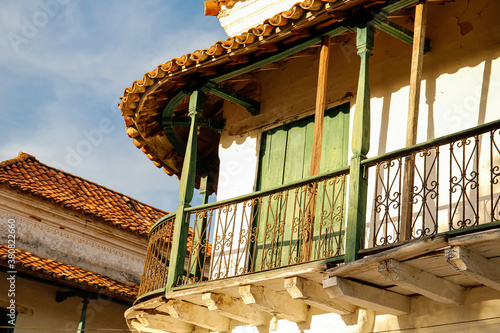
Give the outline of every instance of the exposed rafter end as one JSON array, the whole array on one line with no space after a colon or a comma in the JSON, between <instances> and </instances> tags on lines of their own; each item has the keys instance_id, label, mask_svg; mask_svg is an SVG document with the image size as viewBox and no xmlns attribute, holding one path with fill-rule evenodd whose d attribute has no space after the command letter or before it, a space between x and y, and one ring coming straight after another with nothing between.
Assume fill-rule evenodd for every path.
<instances>
[{"instance_id":1,"label":"exposed rafter end","mask_svg":"<svg viewBox=\"0 0 500 333\"><path fill-rule=\"evenodd\" d=\"M246 108L248 112L254 116L260 114L260 102L257 101L229 88L223 86L219 84L212 81L208 81L201 89L203 92L212 94L229 101L242 106Z\"/></svg>"},{"instance_id":2,"label":"exposed rafter end","mask_svg":"<svg viewBox=\"0 0 500 333\"><path fill-rule=\"evenodd\" d=\"M384 276L386 281L390 281L412 292L420 294L438 302L457 305L462 304L465 296L464 290L461 286L439 277L429 273L392 259L388 259L379 263L378 271Z\"/></svg>"},{"instance_id":3,"label":"exposed rafter end","mask_svg":"<svg viewBox=\"0 0 500 333\"><path fill-rule=\"evenodd\" d=\"M500 290L500 266L495 262L469 250L467 248L459 246L454 246L448 249L445 249L445 255L446 261L452 265L455 270L484 285L496 290Z\"/></svg>"}]
</instances>

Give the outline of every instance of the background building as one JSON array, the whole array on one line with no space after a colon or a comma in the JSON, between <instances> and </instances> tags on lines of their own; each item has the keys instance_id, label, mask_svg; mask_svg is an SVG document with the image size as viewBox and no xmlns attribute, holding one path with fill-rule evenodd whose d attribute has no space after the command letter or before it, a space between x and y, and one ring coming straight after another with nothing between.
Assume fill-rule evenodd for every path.
<instances>
[{"instance_id":1,"label":"background building","mask_svg":"<svg viewBox=\"0 0 500 333\"><path fill-rule=\"evenodd\" d=\"M89 181L41 163L35 157L21 152L18 157L0 163L0 277L4 287L0 299L0 307L4 313L10 304L11 299L15 300L17 315L15 332L67 329L76 331L80 321L83 299L87 298L86 313L86 329L114 329L118 332L128 330L122 315L126 308L130 306L137 294L146 248L146 236L149 229L165 212L137 201L132 198ZM13 280L14 293L9 292ZM5 317L2 312L2 326ZM12 275L15 279L7 280Z\"/></svg>"}]
</instances>

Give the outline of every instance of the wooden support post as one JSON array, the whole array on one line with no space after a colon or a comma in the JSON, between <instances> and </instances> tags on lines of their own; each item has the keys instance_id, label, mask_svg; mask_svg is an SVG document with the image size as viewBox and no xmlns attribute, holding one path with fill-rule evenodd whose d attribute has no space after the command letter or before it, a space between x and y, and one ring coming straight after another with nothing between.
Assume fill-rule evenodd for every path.
<instances>
[{"instance_id":1,"label":"wooden support post","mask_svg":"<svg viewBox=\"0 0 500 333\"><path fill-rule=\"evenodd\" d=\"M171 250L170 260L166 286L166 292L170 291L172 287L176 285L183 276L186 253L186 247L189 229L189 223L186 219L184 209L189 207L193 196L195 180L196 170L197 142L197 119L203 113L204 94L198 91L194 91L190 96L189 113L191 120L190 130L184 160L179 191L179 203L177 207Z\"/></svg>"},{"instance_id":2,"label":"wooden support post","mask_svg":"<svg viewBox=\"0 0 500 333\"><path fill-rule=\"evenodd\" d=\"M414 35L412 57L410 84L409 107L408 114L407 127L406 146L411 146L416 144L420 98L421 82L423 63L423 58L425 43L426 20L427 12L427 0L424 0L415 7ZM406 157L405 164L405 169L403 185L402 210L400 237L399 241L410 240L412 233L411 229L413 210L412 195L411 195L414 182L414 156Z\"/></svg>"},{"instance_id":3,"label":"wooden support post","mask_svg":"<svg viewBox=\"0 0 500 333\"><path fill-rule=\"evenodd\" d=\"M311 157L310 176L319 175L323 133L323 127L326 99L327 78L331 39L326 35L322 41L320 53L318 76L318 81L315 113L313 139L313 143ZM306 262L310 260L312 250L316 203L316 197L317 189L312 186L308 188L307 197L307 222L304 229L301 261Z\"/></svg>"},{"instance_id":4,"label":"wooden support post","mask_svg":"<svg viewBox=\"0 0 500 333\"><path fill-rule=\"evenodd\" d=\"M321 46L319 64L316 103L314 128L313 137L313 144L311 158L310 176L319 175L322 144L323 130L323 124L325 109L328 68L330 49L330 37L324 37Z\"/></svg>"},{"instance_id":5,"label":"wooden support post","mask_svg":"<svg viewBox=\"0 0 500 333\"><path fill-rule=\"evenodd\" d=\"M370 97L369 74L369 58L372 54L374 42L374 29L369 22L366 27L357 28L357 45L358 53L361 59L353 127L352 142L352 149L353 155L351 159L348 206L348 218L346 229L345 262L351 262L358 259L358 251L362 248L364 241L365 231L367 189L367 177L361 164L369 150L370 122Z\"/></svg>"}]
</instances>

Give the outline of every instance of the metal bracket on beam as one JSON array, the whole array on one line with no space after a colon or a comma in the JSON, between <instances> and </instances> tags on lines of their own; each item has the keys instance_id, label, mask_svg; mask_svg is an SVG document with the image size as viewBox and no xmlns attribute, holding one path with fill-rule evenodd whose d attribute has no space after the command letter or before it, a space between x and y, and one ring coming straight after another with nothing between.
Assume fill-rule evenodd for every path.
<instances>
[{"instance_id":1,"label":"metal bracket on beam","mask_svg":"<svg viewBox=\"0 0 500 333\"><path fill-rule=\"evenodd\" d=\"M238 92L226 87L212 81L208 81L200 90L206 93L210 93L224 99L234 103L242 106L246 108L248 112L254 116L260 114L260 102L245 96Z\"/></svg>"},{"instance_id":2,"label":"metal bracket on beam","mask_svg":"<svg viewBox=\"0 0 500 333\"><path fill-rule=\"evenodd\" d=\"M204 128L208 128L218 133L222 131L225 125L225 119L205 118L199 118L197 123L198 127ZM174 116L172 117L162 117L163 125L164 127L167 123L169 127L170 126L183 126L188 127L190 124L190 117L184 116Z\"/></svg>"},{"instance_id":3,"label":"metal bracket on beam","mask_svg":"<svg viewBox=\"0 0 500 333\"><path fill-rule=\"evenodd\" d=\"M372 21L374 26L380 30L408 44L413 45L413 38L414 34L412 31L405 28L387 19L388 13L383 11L373 17ZM430 39L426 38L425 40L424 53L430 52Z\"/></svg>"}]
</instances>

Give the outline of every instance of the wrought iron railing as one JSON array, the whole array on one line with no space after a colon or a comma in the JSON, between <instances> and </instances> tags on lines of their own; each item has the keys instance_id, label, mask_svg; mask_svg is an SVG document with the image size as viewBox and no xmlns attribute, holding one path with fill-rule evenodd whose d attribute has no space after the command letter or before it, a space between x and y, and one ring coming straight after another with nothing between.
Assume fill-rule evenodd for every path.
<instances>
[{"instance_id":1,"label":"wrought iron railing","mask_svg":"<svg viewBox=\"0 0 500 333\"><path fill-rule=\"evenodd\" d=\"M173 234L173 227L176 215L174 214L170 214L158 221L153 227L150 232L146 258L139 290L137 295L142 295L155 290L163 288L166 286L166 282L170 252Z\"/></svg>"},{"instance_id":2,"label":"wrought iron railing","mask_svg":"<svg viewBox=\"0 0 500 333\"><path fill-rule=\"evenodd\" d=\"M369 248L393 244L406 240L418 238L443 232L472 227L498 220L500 212L500 122L497 121L470 129L364 161L364 165L369 168L369 183L372 189L373 200L371 217L367 217L367 227L371 236L365 246ZM405 187L405 177L414 180Z\"/></svg>"},{"instance_id":3,"label":"wrought iron railing","mask_svg":"<svg viewBox=\"0 0 500 333\"><path fill-rule=\"evenodd\" d=\"M344 218L344 206L348 168L334 173L306 180L270 191L263 191L237 199L188 209L188 218L193 229L193 238L192 249L188 256L188 268L182 284L190 284L205 280L214 280L306 262L324 258L330 258L343 254ZM207 261L207 254L211 255Z\"/></svg>"},{"instance_id":4,"label":"wrought iron railing","mask_svg":"<svg viewBox=\"0 0 500 333\"><path fill-rule=\"evenodd\" d=\"M344 253L344 234L347 212L345 206L349 171L348 167L328 174L312 177L270 190L257 192L237 198L185 209L184 222L190 224L186 258L183 277L175 285L185 285L252 273L327 258L341 257ZM365 250L398 243L444 232L462 230L500 220L500 120L362 161L368 180L368 189ZM146 261L139 295L165 288L175 214L171 214L159 221L151 230Z\"/></svg>"}]
</instances>

